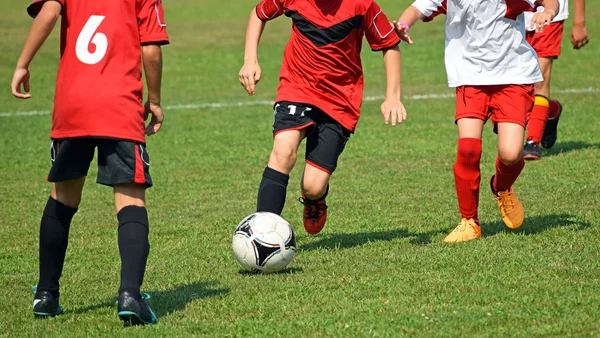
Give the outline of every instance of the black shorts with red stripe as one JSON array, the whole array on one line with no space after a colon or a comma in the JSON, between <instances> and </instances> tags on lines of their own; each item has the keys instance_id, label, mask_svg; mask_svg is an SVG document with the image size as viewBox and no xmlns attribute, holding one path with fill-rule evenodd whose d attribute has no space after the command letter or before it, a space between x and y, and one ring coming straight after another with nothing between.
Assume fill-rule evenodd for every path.
<instances>
[{"instance_id":1,"label":"black shorts with red stripe","mask_svg":"<svg viewBox=\"0 0 600 338\"><path fill-rule=\"evenodd\" d=\"M52 164L50 172L47 178L48 182L60 182L78 179L87 175L96 148L98 148L98 168L97 183L110 186L118 184L133 183L143 184L147 188L152 187L152 180L149 172L150 160L144 144L135 141L107 138L72 138L68 139L53 139L50 147Z\"/></svg>"},{"instance_id":2,"label":"black shorts with red stripe","mask_svg":"<svg viewBox=\"0 0 600 338\"><path fill-rule=\"evenodd\" d=\"M307 129L305 159L307 163L321 170L331 174L335 171L339 157L343 151L352 133L323 111L316 107L308 104L284 101L280 101L275 104L273 131L274 136L281 132L289 130L298 130Z\"/></svg>"}]
</instances>

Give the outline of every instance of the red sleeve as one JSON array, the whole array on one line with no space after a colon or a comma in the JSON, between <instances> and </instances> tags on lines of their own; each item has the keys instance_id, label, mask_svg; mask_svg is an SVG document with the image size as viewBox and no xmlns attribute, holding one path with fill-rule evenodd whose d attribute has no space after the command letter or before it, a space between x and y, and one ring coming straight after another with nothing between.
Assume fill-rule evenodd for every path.
<instances>
[{"instance_id":1,"label":"red sleeve","mask_svg":"<svg viewBox=\"0 0 600 338\"><path fill-rule=\"evenodd\" d=\"M448 1L444 0L438 8L430 15L424 18L423 17L423 22L429 22L439 15L446 15L447 11L447 2Z\"/></svg>"},{"instance_id":2,"label":"red sleeve","mask_svg":"<svg viewBox=\"0 0 600 338\"><path fill-rule=\"evenodd\" d=\"M34 18L38 15L42 8L43 4L47 1L55 1L59 2L64 8L65 2L67 0L34 0L34 2L28 6L27 11L29 15L33 18Z\"/></svg>"},{"instance_id":3,"label":"red sleeve","mask_svg":"<svg viewBox=\"0 0 600 338\"><path fill-rule=\"evenodd\" d=\"M394 33L394 28L386 16L377 3L372 2L365 15L362 24L365 35L370 46L373 51L378 51L391 48L397 45L400 41L398 35Z\"/></svg>"},{"instance_id":4,"label":"red sleeve","mask_svg":"<svg viewBox=\"0 0 600 338\"><path fill-rule=\"evenodd\" d=\"M162 0L141 0L138 12L138 23L141 45L155 44L162 45L170 43L166 30L166 24L164 20L164 10L162 4Z\"/></svg>"},{"instance_id":5,"label":"red sleeve","mask_svg":"<svg viewBox=\"0 0 600 338\"><path fill-rule=\"evenodd\" d=\"M506 4L507 8L505 15L505 17L509 19L516 20L517 17L524 12L529 12L534 11L537 6L536 2L532 0L506 0Z\"/></svg>"},{"instance_id":6,"label":"red sleeve","mask_svg":"<svg viewBox=\"0 0 600 338\"><path fill-rule=\"evenodd\" d=\"M284 10L283 1L281 0L262 0L256 7L256 13L260 20L264 21L268 21L273 19L283 14Z\"/></svg>"}]
</instances>

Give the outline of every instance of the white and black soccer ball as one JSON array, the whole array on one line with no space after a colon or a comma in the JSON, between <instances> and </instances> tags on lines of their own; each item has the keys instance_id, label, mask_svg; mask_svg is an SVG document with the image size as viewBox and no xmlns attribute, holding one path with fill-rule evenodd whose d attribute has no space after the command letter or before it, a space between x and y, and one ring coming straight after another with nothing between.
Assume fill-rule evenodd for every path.
<instances>
[{"instance_id":1,"label":"white and black soccer ball","mask_svg":"<svg viewBox=\"0 0 600 338\"><path fill-rule=\"evenodd\" d=\"M270 273L279 271L285 268L292 260L295 254L296 248L296 244L295 235L291 225L279 215L268 212L258 212L245 217L236 228L233 234L232 246L235 257L243 268L248 271L261 271L265 273Z\"/></svg>"}]
</instances>

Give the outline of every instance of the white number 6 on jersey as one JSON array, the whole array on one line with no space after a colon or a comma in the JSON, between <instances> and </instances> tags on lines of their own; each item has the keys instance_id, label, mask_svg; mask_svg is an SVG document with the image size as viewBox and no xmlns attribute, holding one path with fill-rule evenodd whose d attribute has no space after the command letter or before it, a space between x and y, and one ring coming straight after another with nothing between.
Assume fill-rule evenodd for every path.
<instances>
[{"instance_id":1,"label":"white number 6 on jersey","mask_svg":"<svg viewBox=\"0 0 600 338\"><path fill-rule=\"evenodd\" d=\"M86 23L78 37L76 44L76 54L79 60L86 64L92 65L100 62L105 55L107 50L108 43L106 35L95 31L106 17L104 16L92 15ZM94 53L89 53L89 46L90 42L96 46Z\"/></svg>"}]
</instances>

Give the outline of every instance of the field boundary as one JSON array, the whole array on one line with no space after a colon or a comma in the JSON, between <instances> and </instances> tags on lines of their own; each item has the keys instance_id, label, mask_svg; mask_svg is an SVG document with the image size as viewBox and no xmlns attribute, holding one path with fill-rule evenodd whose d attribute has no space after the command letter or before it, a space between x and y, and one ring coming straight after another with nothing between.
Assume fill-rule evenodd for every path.
<instances>
[{"instance_id":1,"label":"field boundary","mask_svg":"<svg viewBox=\"0 0 600 338\"><path fill-rule=\"evenodd\" d=\"M259 106L272 106L275 102L268 100L257 100L253 101L216 102L210 103L197 103L187 104L169 105L162 108L165 110L186 110L206 108L219 108L236 107ZM442 93L424 94L412 95L404 97L403 100L435 100L450 99L455 97L455 93ZM26 111L4 112L0 112L0 117L18 117L48 115L52 111L44 110L39 111ZM552 91L556 93L569 93L574 94L595 93L600 91L600 89L592 87L585 88L557 89ZM363 99L364 102L383 100L386 96L365 96Z\"/></svg>"}]
</instances>

